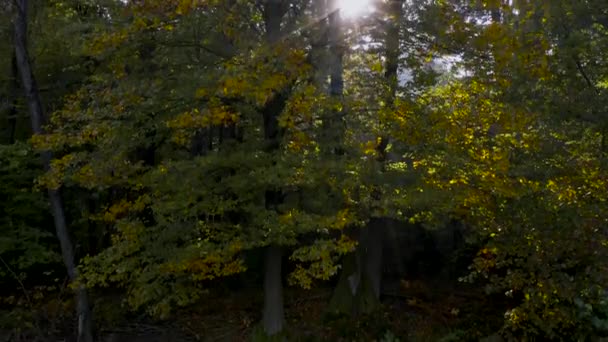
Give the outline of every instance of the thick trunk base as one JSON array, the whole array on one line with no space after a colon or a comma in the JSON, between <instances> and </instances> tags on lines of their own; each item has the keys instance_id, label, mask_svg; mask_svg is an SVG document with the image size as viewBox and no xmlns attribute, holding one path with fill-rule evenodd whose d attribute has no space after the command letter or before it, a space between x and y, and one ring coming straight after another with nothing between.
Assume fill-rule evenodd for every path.
<instances>
[{"instance_id":1,"label":"thick trunk base","mask_svg":"<svg viewBox=\"0 0 608 342\"><path fill-rule=\"evenodd\" d=\"M355 253L345 256L343 260L343 267L341 275L329 305L329 312L333 314L341 314L355 316L362 314L368 314L377 311L380 307L380 299L382 272L382 257L383 251L384 229L383 220L379 219L372 219L366 228L362 229L359 233L359 243Z\"/></svg>"},{"instance_id":2,"label":"thick trunk base","mask_svg":"<svg viewBox=\"0 0 608 342\"><path fill-rule=\"evenodd\" d=\"M344 257L343 264L343 269L339 280L329 304L328 313L335 315L345 315L356 316L364 314L369 314L379 310L380 306L379 296L376 296L373 285L367 274L358 274L357 258L360 252L358 251Z\"/></svg>"},{"instance_id":3,"label":"thick trunk base","mask_svg":"<svg viewBox=\"0 0 608 342\"><path fill-rule=\"evenodd\" d=\"M78 335L77 342L93 342L94 340L92 333L93 329L93 324L92 313L90 309L89 301L87 292L85 286L80 286L76 292L77 305L78 325Z\"/></svg>"},{"instance_id":4,"label":"thick trunk base","mask_svg":"<svg viewBox=\"0 0 608 342\"><path fill-rule=\"evenodd\" d=\"M284 328L284 307L283 303L281 263L282 253L281 247L277 246L268 246L266 250L265 261L264 294L264 300L263 319L262 323L264 332L267 336L273 336L282 332Z\"/></svg>"}]
</instances>

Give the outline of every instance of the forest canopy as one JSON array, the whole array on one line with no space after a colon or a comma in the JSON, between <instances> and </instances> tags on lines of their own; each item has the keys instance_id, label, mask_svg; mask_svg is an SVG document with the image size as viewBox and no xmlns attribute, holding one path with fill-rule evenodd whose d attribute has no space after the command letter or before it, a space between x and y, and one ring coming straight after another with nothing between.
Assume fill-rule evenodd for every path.
<instances>
[{"instance_id":1,"label":"forest canopy","mask_svg":"<svg viewBox=\"0 0 608 342\"><path fill-rule=\"evenodd\" d=\"M608 335L608 142L608 5L602 0L567 1L439 0L6 0L0 3L0 288L0 339L12 341L44 341L70 337L82 342L163 338L167 340L340 341L594 341Z\"/></svg>"}]
</instances>

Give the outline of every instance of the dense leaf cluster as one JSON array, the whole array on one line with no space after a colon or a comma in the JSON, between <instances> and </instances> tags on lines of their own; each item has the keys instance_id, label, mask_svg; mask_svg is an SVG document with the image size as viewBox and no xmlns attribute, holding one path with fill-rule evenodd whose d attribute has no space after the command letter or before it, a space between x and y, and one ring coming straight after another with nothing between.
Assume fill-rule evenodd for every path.
<instances>
[{"instance_id":1,"label":"dense leaf cluster","mask_svg":"<svg viewBox=\"0 0 608 342\"><path fill-rule=\"evenodd\" d=\"M22 96L23 92L13 61L10 28L0 32L10 49L0 48L0 66L7 77L1 81L0 102L8 144L0 146L0 283L20 283L43 265L56 265L60 259L50 238L54 231L42 189L62 190L80 269L79 286L118 290L132 309L144 309L155 316L168 317L177 308L192 304L227 278L257 270L250 258L262 249L281 248L289 252L288 283L309 289L340 274L335 298L350 301L354 312L366 312L380 298L373 272L377 249L375 233L389 229L376 224L388 219L437 230L459 221L472 245L478 247L460 281L482 283L488 295L506 296L510 304L500 334L517 341L539 337L566 340L582 339L608 332L607 280L608 240L607 174L608 8L601 0L573 1L509 1L374 1L378 11L353 21L337 20L334 1L65 1L31 2L29 51L48 118L44 134L29 135ZM53 152L48 170L43 170L34 152ZM9 6L0 8L1 18L13 18L16 14Z\"/></svg>"}]
</instances>

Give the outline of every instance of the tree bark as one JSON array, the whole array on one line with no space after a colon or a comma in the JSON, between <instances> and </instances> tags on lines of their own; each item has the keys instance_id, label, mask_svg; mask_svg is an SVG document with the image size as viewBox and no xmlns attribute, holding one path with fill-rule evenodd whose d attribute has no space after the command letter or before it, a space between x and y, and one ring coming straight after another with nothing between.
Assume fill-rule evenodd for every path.
<instances>
[{"instance_id":1,"label":"tree bark","mask_svg":"<svg viewBox=\"0 0 608 342\"><path fill-rule=\"evenodd\" d=\"M283 331L285 321L284 314L284 309L282 285L282 250L280 246L273 245L266 247L265 256L264 298L263 327L265 333L269 336L275 335Z\"/></svg>"},{"instance_id":2,"label":"tree bark","mask_svg":"<svg viewBox=\"0 0 608 342\"><path fill-rule=\"evenodd\" d=\"M327 5L329 10L328 21L328 39L329 49L328 53L329 83L329 94L331 98L338 102L342 102L343 98L344 88L343 72L344 38L342 34L342 22L337 0L328 0ZM332 110L324 125L327 142L331 148L330 151L337 155L342 155L344 152L341 144L344 132L344 120L343 122L344 108Z\"/></svg>"},{"instance_id":3,"label":"tree bark","mask_svg":"<svg viewBox=\"0 0 608 342\"><path fill-rule=\"evenodd\" d=\"M27 50L27 18L28 0L15 0L17 14L14 22L15 48L16 63L18 68L30 115L32 130L35 135L43 133L42 127L43 121L43 110L38 88L32 70ZM76 281L78 277L73 248L68 232L62 200L58 189L49 189L48 194L57 235L60 244L62 256L70 281ZM78 322L78 342L93 342L92 325L92 319L86 290L81 284L76 291L76 295ZM52 157L50 152L46 151L41 154L45 169L49 170Z\"/></svg>"},{"instance_id":4,"label":"tree bark","mask_svg":"<svg viewBox=\"0 0 608 342\"><path fill-rule=\"evenodd\" d=\"M381 275L381 264L376 256L372 256L368 254L369 228L363 228L358 231L359 235L357 239L359 243L355 252L345 256L342 261L342 271L339 279L329 304L329 312L333 314L348 315L355 317L361 314L369 314L374 312L380 307L379 294L379 282L375 283L378 285L378 295L376 295L375 285L369 275L375 271L369 267L375 268Z\"/></svg>"},{"instance_id":5,"label":"tree bark","mask_svg":"<svg viewBox=\"0 0 608 342\"><path fill-rule=\"evenodd\" d=\"M390 0L385 3L388 17L385 30L385 55L386 59L385 70L385 79L389 90L385 101L390 110L395 110L395 101L398 85L398 71L400 47L400 32L399 25L402 13L403 0ZM390 229L393 227L387 225L387 220L380 218L372 218L366 229L370 229L366 243L367 251L367 258L366 271L376 298L379 299L381 290L382 266L383 245L386 229ZM382 135L378 149L378 161L382 173L386 162L386 150L388 146L389 139L386 133ZM378 198L382 195L378 193Z\"/></svg>"},{"instance_id":6,"label":"tree bark","mask_svg":"<svg viewBox=\"0 0 608 342\"><path fill-rule=\"evenodd\" d=\"M372 218L367 228L369 231L367 235L367 241L365 241L366 251L366 258L364 268L370 283L371 288L375 298L379 300L380 298L382 278L382 267L383 245L385 228L385 224L384 220L377 218Z\"/></svg>"},{"instance_id":7,"label":"tree bark","mask_svg":"<svg viewBox=\"0 0 608 342\"><path fill-rule=\"evenodd\" d=\"M282 250L280 246L272 244L266 247L265 255L264 286L264 303L262 324L265 334L269 336L277 335L283 331L285 322L282 283L282 273L281 266ZM279 149L281 134L279 127L278 118L285 105L286 97L278 92L264 107L262 111L264 126L264 134L267 152ZM263 14L266 32L266 41L269 46L274 46L280 39L282 18L287 8L288 1L278 0L265 0ZM267 189L265 193L265 204L266 210L276 210L282 199L281 192L276 189Z\"/></svg>"},{"instance_id":8,"label":"tree bark","mask_svg":"<svg viewBox=\"0 0 608 342\"><path fill-rule=\"evenodd\" d=\"M330 0L330 4L329 7L331 12L328 17L329 21L329 42L330 62L329 60L330 68L330 95L339 98L343 96L344 85L343 78L343 66L344 44L342 35L340 10L337 6L337 0Z\"/></svg>"},{"instance_id":9,"label":"tree bark","mask_svg":"<svg viewBox=\"0 0 608 342\"><path fill-rule=\"evenodd\" d=\"M321 92L325 92L327 87L327 70L326 51L328 38L327 13L327 5L326 0L313 0L312 11L315 22L312 30L311 49L310 55L312 63L311 63L315 71L313 77L312 81L315 87Z\"/></svg>"},{"instance_id":10,"label":"tree bark","mask_svg":"<svg viewBox=\"0 0 608 342\"><path fill-rule=\"evenodd\" d=\"M375 295L367 270L368 262L369 228L358 229L358 245L355 252L344 257L341 275L329 305L329 311L333 313L350 315L354 316L375 311L379 303L378 299ZM329 45L329 75L330 79L329 94L335 101L342 101L344 91L343 70L343 62L344 44L342 34L340 11L336 0L328 0L328 7L330 12L328 17L329 27L328 41ZM343 117L344 113L343 109L333 111L324 128L327 133L328 143L335 146L332 153L339 155L344 153L341 144L343 132ZM374 266L372 262L368 266Z\"/></svg>"},{"instance_id":11,"label":"tree bark","mask_svg":"<svg viewBox=\"0 0 608 342\"><path fill-rule=\"evenodd\" d=\"M360 230L358 237L358 245L355 253L345 258L342 274L330 303L330 311L354 315L372 312L378 308L381 290L383 249L386 230L386 220L379 218L372 218L366 227ZM385 71L385 79L389 87L389 91L386 96L386 104L393 108L398 84L399 32L399 23L402 11L403 0L390 0L385 3L386 8L385 13L389 16L385 29L385 54L386 58ZM335 96L342 96L343 89L342 70L342 49L339 43L339 12L335 15L330 16L330 53L332 57L330 95ZM378 155L377 162L383 165L386 159L386 149L388 145L388 138L385 133L380 139L380 143L377 147ZM330 8L335 11L335 4ZM377 197L381 196L379 191Z\"/></svg>"},{"instance_id":12,"label":"tree bark","mask_svg":"<svg viewBox=\"0 0 608 342\"><path fill-rule=\"evenodd\" d=\"M16 56L13 52L11 60L11 76L12 78L10 88L10 95L8 95L12 97L9 110L7 119L8 127L8 144L13 144L16 140L16 135L17 117L18 113L17 106L18 79L19 75L18 70Z\"/></svg>"}]
</instances>

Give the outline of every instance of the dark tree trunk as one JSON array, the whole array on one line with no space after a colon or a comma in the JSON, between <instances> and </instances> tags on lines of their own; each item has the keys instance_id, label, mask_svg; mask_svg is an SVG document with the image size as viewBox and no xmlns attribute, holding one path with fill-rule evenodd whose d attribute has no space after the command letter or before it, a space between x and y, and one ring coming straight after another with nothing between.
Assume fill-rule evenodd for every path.
<instances>
[{"instance_id":1,"label":"dark tree trunk","mask_svg":"<svg viewBox=\"0 0 608 342\"><path fill-rule=\"evenodd\" d=\"M329 96L338 102L342 102L344 89L343 72L343 65L344 45L341 24L342 26L340 11L337 5L337 0L328 0L327 5L329 10L328 19L328 54L329 86ZM329 114L324 123L325 138L329 148L327 151L339 155L343 154L343 150L341 144L344 131L344 124L343 119L344 111L343 110L332 110Z\"/></svg>"},{"instance_id":2,"label":"dark tree trunk","mask_svg":"<svg viewBox=\"0 0 608 342\"><path fill-rule=\"evenodd\" d=\"M269 336L275 335L283 331L285 319L284 318L284 309L282 285L282 250L280 246L273 245L267 247L265 253L265 265L264 288L264 301L263 324L264 332Z\"/></svg>"},{"instance_id":3,"label":"dark tree trunk","mask_svg":"<svg viewBox=\"0 0 608 342\"><path fill-rule=\"evenodd\" d=\"M369 274L376 271L381 274L381 255L370 256L368 253L369 231L367 228L357 230L359 235L357 239L359 243L355 252L345 256L342 261L342 270L335 289L329 304L329 312L333 314L338 314L354 316L371 313L377 310L380 306L379 296L376 296L376 285L379 293L379 281L374 284Z\"/></svg>"},{"instance_id":4,"label":"dark tree trunk","mask_svg":"<svg viewBox=\"0 0 608 342\"><path fill-rule=\"evenodd\" d=\"M381 290L383 246L387 227L384 218L372 218L366 227L360 230L358 237L358 244L356 253L345 258L343 272L330 303L330 310L338 313L349 314L371 313L378 308ZM385 32L385 54L386 58L385 77L389 90L386 96L386 103L393 108L398 85L399 33L399 23L402 11L403 0L389 0L385 3L387 16L391 19L387 21ZM339 12L335 11L330 17L330 34L331 76L330 95L337 97L342 96L343 89L342 70L342 48L339 42ZM386 148L388 144L388 137L385 135L380 138L380 143L377 147L378 155L377 162L381 164L380 170L386 159ZM378 190L375 195L379 201L381 195ZM336 8L332 6L332 11Z\"/></svg>"},{"instance_id":5,"label":"dark tree trunk","mask_svg":"<svg viewBox=\"0 0 608 342\"><path fill-rule=\"evenodd\" d=\"M211 133L211 129L205 128L196 132L192 139L191 144L190 152L193 157L206 155L211 149L210 144L212 141Z\"/></svg>"},{"instance_id":6,"label":"dark tree trunk","mask_svg":"<svg viewBox=\"0 0 608 342\"><path fill-rule=\"evenodd\" d=\"M330 69L330 95L340 98L342 97L344 88L343 75L343 66L344 44L341 32L341 21L339 9L336 9L336 1L330 1L333 3L331 6L332 11L329 16L329 35Z\"/></svg>"},{"instance_id":7,"label":"dark tree trunk","mask_svg":"<svg viewBox=\"0 0 608 342\"><path fill-rule=\"evenodd\" d=\"M364 267L372 290L375 298L379 300L381 291L382 271L382 264L383 246L385 227L385 223L383 219L373 218L368 225L369 233L368 231L367 241L363 241L366 248L366 258Z\"/></svg>"},{"instance_id":8,"label":"dark tree trunk","mask_svg":"<svg viewBox=\"0 0 608 342\"><path fill-rule=\"evenodd\" d=\"M25 93L30 115L32 130L35 134L42 134L43 112L39 91L32 70L27 50L27 16L28 0L15 0L17 14L15 20L14 28L15 42L15 53L17 65L21 78L22 86ZM57 235L60 245L63 259L70 281L76 281L78 277L75 261L73 247L68 232L62 200L59 190L49 189L48 194ZM93 342L91 314L86 290L81 284L76 291L76 295L78 322L78 342ZM42 157L45 168L49 168L52 157L50 152L43 152Z\"/></svg>"},{"instance_id":9,"label":"dark tree trunk","mask_svg":"<svg viewBox=\"0 0 608 342\"><path fill-rule=\"evenodd\" d=\"M8 124L8 132L7 136L8 140L8 144L13 144L16 140L16 131L18 110L17 109L17 94L19 86L19 82L18 81L19 75L16 56L14 52L11 59L11 78L10 95L12 98L8 114L7 122Z\"/></svg>"},{"instance_id":10,"label":"dark tree trunk","mask_svg":"<svg viewBox=\"0 0 608 342\"><path fill-rule=\"evenodd\" d=\"M314 0L313 7L313 15L316 22L312 30L311 54L310 52L311 63L315 71L312 80L313 84L321 91L326 91L327 85L327 68L326 51L328 39L327 12L327 5L326 0Z\"/></svg>"},{"instance_id":11,"label":"dark tree trunk","mask_svg":"<svg viewBox=\"0 0 608 342\"><path fill-rule=\"evenodd\" d=\"M389 0L386 4L387 7L386 12L390 19L386 22L385 51L386 60L385 69L385 78L388 85L389 91L386 98L386 104L393 111L398 84L398 71L400 47L400 34L399 25L402 14L402 10L403 0ZM368 239L365 244L367 251L367 276L369 277L375 297L379 299L381 289L382 267L383 244L386 228L391 229L392 225L387 227L386 220L379 218L373 218L368 225L369 232ZM378 149L378 163L380 163L380 170L384 172L384 165L386 161L386 150L389 140L387 133L381 137ZM382 196L378 193L378 199Z\"/></svg>"},{"instance_id":12,"label":"dark tree trunk","mask_svg":"<svg viewBox=\"0 0 608 342\"><path fill-rule=\"evenodd\" d=\"M329 305L329 312L356 316L360 314L374 311L379 303L373 293L372 286L366 270L367 260L368 237L369 229L358 229L358 245L355 253L345 256L342 262L343 266L341 275ZM329 56L328 60L330 73L329 95L336 101L342 101L344 89L343 74L343 47L340 12L336 0L328 0L328 7L330 12L328 18L328 30ZM337 155L342 154L341 144L343 132L343 111L334 110L328 120L324 124L324 129L327 135L329 145L335 147L330 151Z\"/></svg>"},{"instance_id":13,"label":"dark tree trunk","mask_svg":"<svg viewBox=\"0 0 608 342\"><path fill-rule=\"evenodd\" d=\"M59 190L55 190L49 189L48 191L51 208L57 235L60 245L63 259L69 278L72 282L77 281L78 275L76 267L72 242L71 243L66 221L63 204ZM83 285L79 285L76 291L76 307L78 319L77 332L77 342L93 342L93 324L87 290ZM45 153L43 159L46 166L50 162L51 156L49 153Z\"/></svg>"},{"instance_id":14,"label":"dark tree trunk","mask_svg":"<svg viewBox=\"0 0 608 342\"><path fill-rule=\"evenodd\" d=\"M283 301L281 261L282 255L281 247L276 245L266 246L264 285L263 330L269 336L277 335L283 331L285 322ZM264 135L266 142L266 151L278 150L281 140L278 118L284 107L286 99L283 94L278 93L261 109L264 121ZM271 46L279 42L281 31L281 22L289 1L279 0L265 0L263 14L265 23L266 35L266 42ZM267 189L265 195L265 205L267 210L276 210L282 199L280 190L274 189Z\"/></svg>"},{"instance_id":15,"label":"dark tree trunk","mask_svg":"<svg viewBox=\"0 0 608 342\"><path fill-rule=\"evenodd\" d=\"M399 26L402 15L403 0L389 0L387 3L387 10L388 14L391 19L387 21L385 43L385 53L386 57L385 72L385 77L389 86L388 103L391 107L393 106L398 84L398 71L400 47L400 30Z\"/></svg>"}]
</instances>

